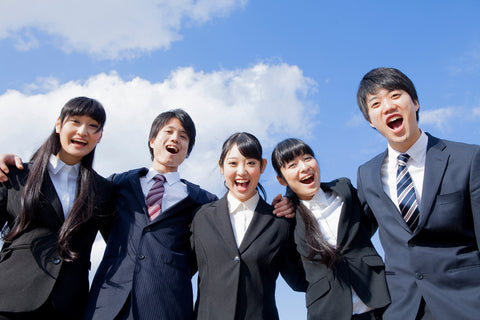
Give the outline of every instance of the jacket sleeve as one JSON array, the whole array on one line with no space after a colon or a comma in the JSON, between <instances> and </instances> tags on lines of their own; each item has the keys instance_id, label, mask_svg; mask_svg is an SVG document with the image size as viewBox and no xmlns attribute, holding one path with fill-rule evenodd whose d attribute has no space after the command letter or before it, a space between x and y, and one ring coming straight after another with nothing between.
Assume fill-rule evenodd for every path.
<instances>
[{"instance_id":1,"label":"jacket sleeve","mask_svg":"<svg viewBox=\"0 0 480 320\"><path fill-rule=\"evenodd\" d=\"M282 276L290 287L295 291L306 292L308 286L308 282L306 280L305 273L302 262L301 257L296 248L294 240L294 235L295 219L288 219L289 227L289 233L288 240L285 244L283 250L284 250L282 268L281 266L280 272Z\"/></svg>"}]
</instances>

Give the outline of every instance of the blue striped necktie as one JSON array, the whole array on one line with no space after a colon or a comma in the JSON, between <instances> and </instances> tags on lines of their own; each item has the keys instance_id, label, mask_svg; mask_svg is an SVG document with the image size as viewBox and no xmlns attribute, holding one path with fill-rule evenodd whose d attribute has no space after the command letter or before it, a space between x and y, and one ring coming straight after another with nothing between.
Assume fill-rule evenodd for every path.
<instances>
[{"instance_id":1,"label":"blue striped necktie","mask_svg":"<svg viewBox=\"0 0 480 320\"><path fill-rule=\"evenodd\" d=\"M148 210L150 220L154 220L161 212L161 208L162 200L164 192L164 183L166 180L165 176L160 174L156 174L153 178L155 182L149 192L148 191L146 202Z\"/></svg>"},{"instance_id":2,"label":"blue striped necktie","mask_svg":"<svg viewBox=\"0 0 480 320\"><path fill-rule=\"evenodd\" d=\"M398 156L397 183L397 190L398 202L399 206L402 216L412 231L414 231L418 224L419 214L418 203L417 203L415 191L412 179L407 169L407 163L410 157L408 154L401 154Z\"/></svg>"}]
</instances>

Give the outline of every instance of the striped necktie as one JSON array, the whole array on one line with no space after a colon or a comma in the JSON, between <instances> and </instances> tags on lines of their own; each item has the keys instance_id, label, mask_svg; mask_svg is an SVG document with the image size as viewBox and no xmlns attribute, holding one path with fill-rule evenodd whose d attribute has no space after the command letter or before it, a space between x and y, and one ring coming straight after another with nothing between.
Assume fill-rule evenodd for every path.
<instances>
[{"instance_id":1,"label":"striped necktie","mask_svg":"<svg viewBox=\"0 0 480 320\"><path fill-rule=\"evenodd\" d=\"M410 175L407 169L407 163L410 157L408 154L400 154L398 157L398 162L397 177L396 181L397 185L397 190L398 202L399 206L402 216L412 231L414 231L418 224L419 212L414 186Z\"/></svg>"},{"instance_id":2,"label":"striped necktie","mask_svg":"<svg viewBox=\"0 0 480 320\"><path fill-rule=\"evenodd\" d=\"M150 190L147 195L146 204L147 204L148 212L150 220L154 220L161 212L161 208L162 200L164 193L164 183L166 180L165 176L160 174L156 174L153 178L155 182Z\"/></svg>"}]
</instances>

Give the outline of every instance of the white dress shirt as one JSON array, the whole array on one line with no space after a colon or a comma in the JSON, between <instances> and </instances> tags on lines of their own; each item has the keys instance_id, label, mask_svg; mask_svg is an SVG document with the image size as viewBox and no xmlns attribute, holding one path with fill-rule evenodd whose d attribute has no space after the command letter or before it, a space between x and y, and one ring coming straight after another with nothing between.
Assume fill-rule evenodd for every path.
<instances>
[{"instance_id":1,"label":"white dress shirt","mask_svg":"<svg viewBox=\"0 0 480 320\"><path fill-rule=\"evenodd\" d=\"M61 203L64 215L66 217L72 206L75 199L77 187L77 180L79 172L80 162L72 166L66 164L58 158L52 154L49 159L49 161L47 169Z\"/></svg>"},{"instance_id":2,"label":"white dress shirt","mask_svg":"<svg viewBox=\"0 0 480 320\"><path fill-rule=\"evenodd\" d=\"M338 227L343 205L343 200L336 192L332 190L325 192L321 189L320 189L311 200L301 200L305 207L312 212L318 223L321 232L325 240L336 249L338 232ZM351 287L352 295L352 314L360 314L373 309L363 303L354 290Z\"/></svg>"},{"instance_id":3,"label":"white dress shirt","mask_svg":"<svg viewBox=\"0 0 480 320\"><path fill-rule=\"evenodd\" d=\"M419 210L421 210L420 206L422 197L426 152L428 141L428 136L422 131L421 135L417 141L410 148L406 153L410 156L410 158L407 163L407 168L413 181ZM394 204L399 208L398 201L396 181L398 162L397 157L401 153L388 146L388 155L383 161L381 169L381 176L383 189L387 195L391 198Z\"/></svg>"},{"instance_id":4,"label":"white dress shirt","mask_svg":"<svg viewBox=\"0 0 480 320\"><path fill-rule=\"evenodd\" d=\"M184 199L188 196L187 185L180 180L180 174L177 172L171 172L169 173L161 173L165 176L166 180L164 184L164 194L162 200L162 204L161 208L162 212L166 211L167 209L172 207ZM145 200L150 190L155 182L153 178L158 172L151 167L148 172L144 177L140 177L140 181Z\"/></svg>"},{"instance_id":5,"label":"white dress shirt","mask_svg":"<svg viewBox=\"0 0 480 320\"><path fill-rule=\"evenodd\" d=\"M258 192L252 197L246 201L242 202L236 198L229 192L227 195L227 200L229 212L233 230L237 245L239 247L244 237L250 223L252 219L256 208L259 201L259 197Z\"/></svg>"}]
</instances>

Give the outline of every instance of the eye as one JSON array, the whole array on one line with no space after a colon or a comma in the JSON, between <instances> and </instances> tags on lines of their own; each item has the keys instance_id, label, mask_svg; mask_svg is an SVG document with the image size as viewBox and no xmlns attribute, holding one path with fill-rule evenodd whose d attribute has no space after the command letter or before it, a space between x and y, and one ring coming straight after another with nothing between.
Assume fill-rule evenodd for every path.
<instances>
[{"instance_id":1,"label":"eye","mask_svg":"<svg viewBox=\"0 0 480 320\"><path fill-rule=\"evenodd\" d=\"M287 164L287 168L290 169L295 167L296 165L296 163L295 162L291 162Z\"/></svg>"},{"instance_id":2,"label":"eye","mask_svg":"<svg viewBox=\"0 0 480 320\"><path fill-rule=\"evenodd\" d=\"M232 167L236 166L237 164L237 162L235 161L228 161L227 164Z\"/></svg>"}]
</instances>

